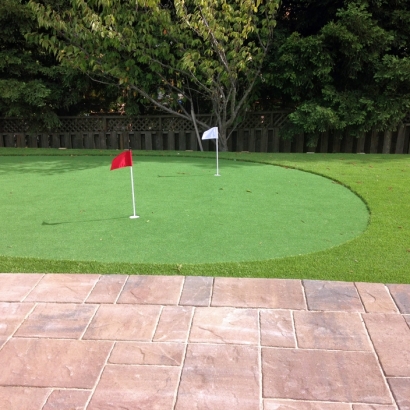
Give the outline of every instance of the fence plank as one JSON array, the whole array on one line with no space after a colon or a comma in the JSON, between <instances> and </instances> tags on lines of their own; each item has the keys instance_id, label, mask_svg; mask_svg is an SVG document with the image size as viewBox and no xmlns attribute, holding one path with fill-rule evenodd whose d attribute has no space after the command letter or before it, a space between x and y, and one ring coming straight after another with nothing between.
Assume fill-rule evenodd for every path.
<instances>
[{"instance_id":1,"label":"fence plank","mask_svg":"<svg viewBox=\"0 0 410 410\"><path fill-rule=\"evenodd\" d=\"M178 135L178 149L181 151L185 151L186 149L186 143L185 132L179 132Z\"/></svg>"},{"instance_id":2,"label":"fence plank","mask_svg":"<svg viewBox=\"0 0 410 410\"><path fill-rule=\"evenodd\" d=\"M327 131L326 132L322 132L320 136L320 152L323 153L327 153L328 151L328 145L329 135Z\"/></svg>"},{"instance_id":3,"label":"fence plank","mask_svg":"<svg viewBox=\"0 0 410 410\"><path fill-rule=\"evenodd\" d=\"M395 153L398 154L403 154L404 152L405 130L406 132L405 127L404 125L401 125L398 130L397 140L396 145Z\"/></svg>"},{"instance_id":4,"label":"fence plank","mask_svg":"<svg viewBox=\"0 0 410 410\"><path fill-rule=\"evenodd\" d=\"M268 132L267 128L263 128L261 131L261 137L260 148L260 152L267 152L268 146Z\"/></svg>"},{"instance_id":5,"label":"fence plank","mask_svg":"<svg viewBox=\"0 0 410 410\"><path fill-rule=\"evenodd\" d=\"M87 134L83 134L84 146L84 148L89 149L93 149L95 148L94 143L94 139L92 134L90 133L85 133Z\"/></svg>"},{"instance_id":6,"label":"fence plank","mask_svg":"<svg viewBox=\"0 0 410 410\"><path fill-rule=\"evenodd\" d=\"M244 130L238 130L236 133L236 152L242 152L244 149Z\"/></svg>"},{"instance_id":7,"label":"fence plank","mask_svg":"<svg viewBox=\"0 0 410 410\"><path fill-rule=\"evenodd\" d=\"M59 134L54 133L52 134L51 135L51 147L56 149L60 148L60 138Z\"/></svg>"},{"instance_id":8,"label":"fence plank","mask_svg":"<svg viewBox=\"0 0 410 410\"><path fill-rule=\"evenodd\" d=\"M38 148L38 140L37 135L30 134L28 137L28 147L31 148Z\"/></svg>"},{"instance_id":9,"label":"fence plank","mask_svg":"<svg viewBox=\"0 0 410 410\"><path fill-rule=\"evenodd\" d=\"M14 134L6 134L4 138L4 143L5 147L15 147L15 138Z\"/></svg>"},{"instance_id":10,"label":"fence plank","mask_svg":"<svg viewBox=\"0 0 410 410\"><path fill-rule=\"evenodd\" d=\"M274 128L273 133L272 148L272 152L279 152L280 148L280 141L279 132L279 128L275 127L277 128Z\"/></svg>"},{"instance_id":11,"label":"fence plank","mask_svg":"<svg viewBox=\"0 0 410 410\"><path fill-rule=\"evenodd\" d=\"M197 137L195 131L191 131L193 132L190 132L190 138L189 136L190 145L190 149L194 151L196 151L198 148L198 142Z\"/></svg>"},{"instance_id":12,"label":"fence plank","mask_svg":"<svg viewBox=\"0 0 410 410\"><path fill-rule=\"evenodd\" d=\"M353 149L353 136L349 134L348 133L345 137L345 147L344 152L347 153L352 153Z\"/></svg>"},{"instance_id":13,"label":"fence plank","mask_svg":"<svg viewBox=\"0 0 410 410\"><path fill-rule=\"evenodd\" d=\"M94 144L97 150L98 149L107 149L106 136L107 135L103 132L98 133L94 134Z\"/></svg>"},{"instance_id":14,"label":"fence plank","mask_svg":"<svg viewBox=\"0 0 410 410\"><path fill-rule=\"evenodd\" d=\"M137 150L141 150L142 147L141 134L140 132L136 132L132 134L130 134L130 145L131 149Z\"/></svg>"},{"instance_id":15,"label":"fence plank","mask_svg":"<svg viewBox=\"0 0 410 410\"><path fill-rule=\"evenodd\" d=\"M376 154L378 150L379 132L375 130L372 130L371 133L371 139L370 150L370 154Z\"/></svg>"},{"instance_id":16,"label":"fence plank","mask_svg":"<svg viewBox=\"0 0 410 410\"><path fill-rule=\"evenodd\" d=\"M24 134L16 134L16 147L24 148L26 147L26 143L25 136Z\"/></svg>"},{"instance_id":17,"label":"fence plank","mask_svg":"<svg viewBox=\"0 0 410 410\"><path fill-rule=\"evenodd\" d=\"M362 136L357 139L356 152L357 153L364 153L365 137L363 134Z\"/></svg>"},{"instance_id":18,"label":"fence plank","mask_svg":"<svg viewBox=\"0 0 410 410\"><path fill-rule=\"evenodd\" d=\"M162 132L155 132L153 138L153 148L156 150L163 150L163 143L162 136Z\"/></svg>"},{"instance_id":19,"label":"fence plank","mask_svg":"<svg viewBox=\"0 0 410 410\"><path fill-rule=\"evenodd\" d=\"M167 134L167 146L168 150L175 150L175 133L173 131L169 131ZM205 145L204 143L203 145Z\"/></svg>"},{"instance_id":20,"label":"fence plank","mask_svg":"<svg viewBox=\"0 0 410 410\"><path fill-rule=\"evenodd\" d=\"M256 148L256 138L255 133L253 129L250 129L248 133L248 144L247 151L251 152L255 152Z\"/></svg>"},{"instance_id":21,"label":"fence plank","mask_svg":"<svg viewBox=\"0 0 410 410\"><path fill-rule=\"evenodd\" d=\"M198 150L198 142L193 128L188 127L185 120L166 115L129 117L118 116L102 117L95 116L83 117L61 117L63 126L59 130L31 135L26 134L26 130L17 131L27 125L19 119L0 119L2 134L0 134L0 146L11 147L36 147L106 149L126 149L130 147L136 149ZM304 135L295 135L289 148L289 142L279 139L279 129L288 113L280 111L280 121L273 122L273 116L279 114L271 112L250 113L241 125L245 128L238 128L228 140L228 147L230 151L289 152L304 152L306 148L306 139ZM343 134L329 131L320 135L317 152L354 152L407 154L410 149L409 137L410 125L407 119L397 132L380 132L372 131L358 139L346 135L342 140L337 137ZM214 150L214 145L204 141L205 150ZM167 129L173 129L168 132L162 129L161 124ZM208 116L205 115L201 120L207 121ZM101 127L106 127L104 134ZM263 128L269 124L271 128ZM134 129L134 133L127 131Z\"/></svg>"},{"instance_id":22,"label":"fence plank","mask_svg":"<svg viewBox=\"0 0 410 410\"><path fill-rule=\"evenodd\" d=\"M118 139L118 135L117 132L113 131L114 132L107 133L107 144L109 149L119 149Z\"/></svg>"},{"instance_id":23,"label":"fence plank","mask_svg":"<svg viewBox=\"0 0 410 410\"><path fill-rule=\"evenodd\" d=\"M332 139L332 152L335 153L340 153L341 149L342 134L340 130L336 130L333 132Z\"/></svg>"},{"instance_id":24,"label":"fence plank","mask_svg":"<svg viewBox=\"0 0 410 410\"><path fill-rule=\"evenodd\" d=\"M123 145L122 149L130 149L130 148L129 132L125 131L123 132L122 132L120 136L120 140L122 141L122 145Z\"/></svg>"},{"instance_id":25,"label":"fence plank","mask_svg":"<svg viewBox=\"0 0 410 410\"><path fill-rule=\"evenodd\" d=\"M152 133L150 132L146 132L144 133L145 141L145 150L151 150L153 149L152 142Z\"/></svg>"},{"instance_id":26,"label":"fence plank","mask_svg":"<svg viewBox=\"0 0 410 410\"><path fill-rule=\"evenodd\" d=\"M61 147L69 149L72 147L71 135L68 133L64 133L62 137L62 143ZM61 139L59 140L61 141ZM61 144L61 142L59 143Z\"/></svg>"},{"instance_id":27,"label":"fence plank","mask_svg":"<svg viewBox=\"0 0 410 410\"><path fill-rule=\"evenodd\" d=\"M384 137L382 153L385 154L389 154L391 149L392 136L392 132L390 131L385 131L384 133Z\"/></svg>"},{"instance_id":28,"label":"fence plank","mask_svg":"<svg viewBox=\"0 0 410 410\"><path fill-rule=\"evenodd\" d=\"M283 152L286 153L290 153L291 151L292 140L290 139L287 139L283 140Z\"/></svg>"},{"instance_id":29,"label":"fence plank","mask_svg":"<svg viewBox=\"0 0 410 410\"><path fill-rule=\"evenodd\" d=\"M304 149L304 133L303 133L296 135L295 140L295 149L297 153L303 153Z\"/></svg>"},{"instance_id":30,"label":"fence plank","mask_svg":"<svg viewBox=\"0 0 410 410\"><path fill-rule=\"evenodd\" d=\"M49 140L49 135L44 133L39 136L39 147L42 148L48 148L50 147Z\"/></svg>"}]
</instances>

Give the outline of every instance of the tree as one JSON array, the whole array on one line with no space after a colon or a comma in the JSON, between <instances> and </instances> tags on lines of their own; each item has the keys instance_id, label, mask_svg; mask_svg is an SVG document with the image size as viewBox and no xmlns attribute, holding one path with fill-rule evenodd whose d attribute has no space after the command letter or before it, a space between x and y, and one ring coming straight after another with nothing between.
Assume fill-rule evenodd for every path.
<instances>
[{"instance_id":1,"label":"tree","mask_svg":"<svg viewBox=\"0 0 410 410\"><path fill-rule=\"evenodd\" d=\"M18 0L3 0L0 4L0 116L16 117L26 119L33 129L45 129L58 127L59 123L58 115L70 115L93 109L100 109L106 107L119 96L117 91L96 86L83 74L69 67L64 67L60 65L54 56L46 52L36 44L26 40L25 34L37 29L36 21L32 12L25 3ZM52 0L53 5L60 7L64 0Z\"/></svg>"},{"instance_id":2,"label":"tree","mask_svg":"<svg viewBox=\"0 0 410 410\"><path fill-rule=\"evenodd\" d=\"M359 136L370 130L393 130L398 126L410 109L410 4L409 0L339 1L331 2L324 0L294 2L285 0L280 12L275 42L276 48L272 50L266 76L269 84L274 88L273 93L295 108L283 133L289 137L302 131L314 137L322 131L347 129L352 135ZM319 10L327 10L322 15Z\"/></svg>"},{"instance_id":3,"label":"tree","mask_svg":"<svg viewBox=\"0 0 410 410\"><path fill-rule=\"evenodd\" d=\"M202 107L209 107L219 128L219 142L221 150L228 150L229 130L233 130L251 101L256 85L261 79L261 69L271 43L278 0L176 0L162 3L158 0L73 0L71 9L61 12L31 0L30 6L37 16L40 26L52 31L52 35L37 33L31 37L48 50L52 50L63 65L80 69L95 80L109 84L117 83L135 95L145 104L149 102L162 111L187 119L194 124L200 145L199 130L210 126L196 118Z\"/></svg>"}]
</instances>

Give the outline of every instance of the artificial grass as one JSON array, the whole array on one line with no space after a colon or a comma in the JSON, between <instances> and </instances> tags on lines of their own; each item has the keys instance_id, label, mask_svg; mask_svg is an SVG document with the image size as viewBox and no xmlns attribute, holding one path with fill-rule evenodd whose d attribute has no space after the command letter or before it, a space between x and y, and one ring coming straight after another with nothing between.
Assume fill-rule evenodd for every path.
<instances>
[{"instance_id":1,"label":"artificial grass","mask_svg":"<svg viewBox=\"0 0 410 410\"><path fill-rule=\"evenodd\" d=\"M132 207L129 168L108 172L110 162L107 157L37 157L4 157L0 169L3 175L0 223L7 233L0 238L0 254L7 256L19 256L105 262L194 264L263 260L314 252L335 246L354 238L365 230L368 220L368 212L363 202L348 189L326 178L292 169L251 162L220 160L223 177L215 177L215 160L202 158L138 156L134 162L135 188L140 219L129 220Z\"/></svg>"},{"instance_id":2,"label":"artificial grass","mask_svg":"<svg viewBox=\"0 0 410 410\"><path fill-rule=\"evenodd\" d=\"M186 263L166 264L134 263L107 263L72 261L57 261L42 259L0 256L0 270L4 272L85 272L108 273L140 273L151 274L160 273L223 276L309 278L318 279L368 281L390 283L409 283L410 259L410 240L409 230L410 192L408 184L410 169L410 161L408 156L402 156L322 154L251 154L223 153L220 157L242 161L253 161L274 164L301 169L326 176L350 188L365 200L371 212L369 227L363 234L348 242L326 250L305 255L281 258L255 262L190 264ZM66 155L115 155L115 152L34 150L0 149L0 155L45 155L49 154ZM134 152L134 155L172 156L178 154L169 152ZM179 153L191 157L213 157L213 153Z\"/></svg>"}]
</instances>

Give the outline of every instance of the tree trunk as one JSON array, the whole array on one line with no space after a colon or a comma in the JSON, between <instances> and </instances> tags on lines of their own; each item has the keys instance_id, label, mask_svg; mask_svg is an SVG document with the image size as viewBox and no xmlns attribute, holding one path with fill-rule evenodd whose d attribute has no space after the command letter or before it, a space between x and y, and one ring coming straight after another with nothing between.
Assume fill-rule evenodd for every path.
<instances>
[{"instance_id":1,"label":"tree trunk","mask_svg":"<svg viewBox=\"0 0 410 410\"><path fill-rule=\"evenodd\" d=\"M219 136L218 140L218 144L219 150L224 152L228 151L228 144L227 135L227 131L225 127L219 127L218 132Z\"/></svg>"}]
</instances>

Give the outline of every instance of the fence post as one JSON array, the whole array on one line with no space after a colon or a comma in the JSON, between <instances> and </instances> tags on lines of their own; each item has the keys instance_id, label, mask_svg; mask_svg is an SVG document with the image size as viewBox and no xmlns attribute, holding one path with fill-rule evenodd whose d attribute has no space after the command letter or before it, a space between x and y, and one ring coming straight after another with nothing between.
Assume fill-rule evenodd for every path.
<instances>
[{"instance_id":1,"label":"fence post","mask_svg":"<svg viewBox=\"0 0 410 410\"><path fill-rule=\"evenodd\" d=\"M167 144L168 150L175 150L175 133L173 131L169 131L167 137Z\"/></svg>"},{"instance_id":2,"label":"fence post","mask_svg":"<svg viewBox=\"0 0 410 410\"><path fill-rule=\"evenodd\" d=\"M375 130L372 130L371 133L371 139L370 150L370 154L376 154L378 149L378 146L379 132Z\"/></svg>"},{"instance_id":3,"label":"fence post","mask_svg":"<svg viewBox=\"0 0 410 410\"><path fill-rule=\"evenodd\" d=\"M76 133L76 134L73 135L72 142L72 148L77 149L83 149L83 138L81 134Z\"/></svg>"},{"instance_id":4,"label":"fence post","mask_svg":"<svg viewBox=\"0 0 410 410\"><path fill-rule=\"evenodd\" d=\"M328 145L329 135L327 131L323 132L322 131L320 138L320 152L323 153L327 153L328 151Z\"/></svg>"},{"instance_id":5,"label":"fence post","mask_svg":"<svg viewBox=\"0 0 410 410\"><path fill-rule=\"evenodd\" d=\"M244 149L244 131L243 129L236 131L236 138L237 136L236 143L236 152L242 152Z\"/></svg>"},{"instance_id":6,"label":"fence post","mask_svg":"<svg viewBox=\"0 0 410 410\"><path fill-rule=\"evenodd\" d=\"M405 127L403 123L399 128L398 130L398 134L397 139L395 152L396 154L400 154L404 153L404 149L405 131Z\"/></svg>"},{"instance_id":7,"label":"fence post","mask_svg":"<svg viewBox=\"0 0 410 410\"><path fill-rule=\"evenodd\" d=\"M145 132L145 150L152 150L152 136L151 132Z\"/></svg>"},{"instance_id":8,"label":"fence post","mask_svg":"<svg viewBox=\"0 0 410 410\"><path fill-rule=\"evenodd\" d=\"M291 149L292 139L288 139L288 138L283 140L283 152L286 153L290 153L291 151Z\"/></svg>"},{"instance_id":9,"label":"fence post","mask_svg":"<svg viewBox=\"0 0 410 410\"><path fill-rule=\"evenodd\" d=\"M28 136L28 147L31 148L38 148L38 144L37 135L34 135L32 134Z\"/></svg>"},{"instance_id":10,"label":"fence post","mask_svg":"<svg viewBox=\"0 0 410 410\"><path fill-rule=\"evenodd\" d=\"M25 139L25 135L23 134L16 134L16 147L25 148L26 146Z\"/></svg>"},{"instance_id":11,"label":"fence post","mask_svg":"<svg viewBox=\"0 0 410 410\"><path fill-rule=\"evenodd\" d=\"M297 153L303 153L304 149L304 134L303 132L297 135L296 134L295 141L295 149Z\"/></svg>"},{"instance_id":12,"label":"fence post","mask_svg":"<svg viewBox=\"0 0 410 410\"><path fill-rule=\"evenodd\" d=\"M162 132L163 131L158 131L154 133L153 141L154 143L154 149L157 150L163 150Z\"/></svg>"},{"instance_id":13,"label":"fence post","mask_svg":"<svg viewBox=\"0 0 410 410\"><path fill-rule=\"evenodd\" d=\"M357 153L364 153L365 138L365 134L363 134L357 139L356 152Z\"/></svg>"},{"instance_id":14,"label":"fence post","mask_svg":"<svg viewBox=\"0 0 410 410\"><path fill-rule=\"evenodd\" d=\"M56 149L60 148L60 138L58 134L53 133L52 135L51 133L51 147Z\"/></svg>"},{"instance_id":15,"label":"fence post","mask_svg":"<svg viewBox=\"0 0 410 410\"><path fill-rule=\"evenodd\" d=\"M263 152L267 152L268 146L268 132L267 128L262 128L261 133L261 144L260 142L261 150L259 151Z\"/></svg>"},{"instance_id":16,"label":"fence post","mask_svg":"<svg viewBox=\"0 0 410 410\"><path fill-rule=\"evenodd\" d=\"M385 131L384 134L383 148L382 153L384 154L388 154L390 153L392 137L392 131Z\"/></svg>"},{"instance_id":17,"label":"fence post","mask_svg":"<svg viewBox=\"0 0 410 410\"><path fill-rule=\"evenodd\" d=\"M197 151L198 147L197 148L198 142L197 137L195 131L191 131L190 136L190 149L194 151ZM161 142L162 144L162 140L161 138Z\"/></svg>"},{"instance_id":18,"label":"fence post","mask_svg":"<svg viewBox=\"0 0 410 410\"><path fill-rule=\"evenodd\" d=\"M333 132L332 139L332 152L335 153L340 153L341 144L342 134L340 130L336 130Z\"/></svg>"},{"instance_id":19,"label":"fence post","mask_svg":"<svg viewBox=\"0 0 410 410\"><path fill-rule=\"evenodd\" d=\"M84 148L88 149L92 149L95 148L94 143L94 139L91 133L86 133L88 134L83 134L84 142Z\"/></svg>"},{"instance_id":20,"label":"fence post","mask_svg":"<svg viewBox=\"0 0 410 410\"><path fill-rule=\"evenodd\" d=\"M345 136L345 147L344 152L347 153L352 153L353 147L353 136L348 133Z\"/></svg>"},{"instance_id":21,"label":"fence post","mask_svg":"<svg viewBox=\"0 0 410 410\"><path fill-rule=\"evenodd\" d=\"M256 138L254 130L249 130L248 133L248 151L251 152L255 152L256 148Z\"/></svg>"}]
</instances>

